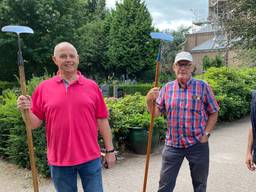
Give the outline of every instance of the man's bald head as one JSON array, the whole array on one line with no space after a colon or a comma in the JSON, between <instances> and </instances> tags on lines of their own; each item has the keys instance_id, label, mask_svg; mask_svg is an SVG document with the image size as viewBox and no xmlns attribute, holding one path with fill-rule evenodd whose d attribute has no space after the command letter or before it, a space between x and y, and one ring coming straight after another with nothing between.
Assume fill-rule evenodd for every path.
<instances>
[{"instance_id":1,"label":"man's bald head","mask_svg":"<svg viewBox=\"0 0 256 192\"><path fill-rule=\"evenodd\" d=\"M75 48L71 43L67 42L62 42L58 44L57 44L54 49L54 54L52 57L52 58L54 62L58 67L59 71L63 74L73 74L76 76L78 66L79 62L79 56L76 49Z\"/></svg>"},{"instance_id":2,"label":"man's bald head","mask_svg":"<svg viewBox=\"0 0 256 192\"><path fill-rule=\"evenodd\" d=\"M72 48L75 52L77 56L78 54L76 49L71 43L67 42L62 42L60 43L59 43L55 46L54 51L54 55L52 56L57 56L59 52L62 48L67 47Z\"/></svg>"}]
</instances>

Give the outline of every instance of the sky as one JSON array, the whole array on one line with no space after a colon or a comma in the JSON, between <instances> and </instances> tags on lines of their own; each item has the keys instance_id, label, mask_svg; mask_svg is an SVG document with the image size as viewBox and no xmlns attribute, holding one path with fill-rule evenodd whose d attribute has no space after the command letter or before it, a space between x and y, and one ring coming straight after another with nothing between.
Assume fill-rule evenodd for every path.
<instances>
[{"instance_id":1,"label":"sky","mask_svg":"<svg viewBox=\"0 0 256 192\"><path fill-rule=\"evenodd\" d=\"M199 20L206 20L208 13L208 0L144 0L145 3L152 17L153 21L153 25L157 28L161 30L169 29L170 30L175 30L179 27L183 25L184 26L190 26L192 25L192 21ZM120 2L122 0L106 0L106 6L111 9L115 9L115 2L118 1Z\"/></svg>"}]
</instances>

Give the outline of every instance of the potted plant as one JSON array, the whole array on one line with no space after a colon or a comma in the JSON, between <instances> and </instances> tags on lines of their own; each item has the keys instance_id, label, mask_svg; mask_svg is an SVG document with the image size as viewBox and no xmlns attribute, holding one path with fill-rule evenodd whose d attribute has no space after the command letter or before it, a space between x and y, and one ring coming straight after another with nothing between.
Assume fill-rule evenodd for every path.
<instances>
[{"instance_id":1,"label":"potted plant","mask_svg":"<svg viewBox=\"0 0 256 192\"><path fill-rule=\"evenodd\" d=\"M126 96L122 98L114 99L106 99L110 112L110 119L109 119L113 134L116 141L119 147L123 145L129 148L136 153L145 154L146 152L148 134L148 130L150 122L150 114L147 112L146 107L145 96L143 96L138 93ZM158 145L159 141L159 134L165 127L165 125L163 117L155 118L154 127L152 145L152 150Z\"/></svg>"},{"instance_id":2,"label":"potted plant","mask_svg":"<svg viewBox=\"0 0 256 192\"><path fill-rule=\"evenodd\" d=\"M129 131L127 139L127 143L128 147L136 153L139 154L146 154L148 141L148 137L149 131L148 132L150 121L150 115L147 111L142 114L137 114L131 115L130 119L129 119L131 126L127 129L129 129ZM154 122L154 125L152 137L151 152L155 152L154 151L157 147L159 143L160 135L160 131L164 126L164 122L162 118L156 118Z\"/></svg>"}]
</instances>

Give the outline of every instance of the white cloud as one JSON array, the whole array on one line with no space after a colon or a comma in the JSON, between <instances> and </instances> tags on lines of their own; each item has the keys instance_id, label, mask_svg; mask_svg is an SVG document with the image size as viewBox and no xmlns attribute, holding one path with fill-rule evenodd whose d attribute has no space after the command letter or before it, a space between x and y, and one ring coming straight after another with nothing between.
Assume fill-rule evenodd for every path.
<instances>
[{"instance_id":1,"label":"white cloud","mask_svg":"<svg viewBox=\"0 0 256 192\"><path fill-rule=\"evenodd\" d=\"M192 25L192 21L186 20L175 20L173 21L163 21L158 23L154 23L153 21L153 26L157 28L161 31L166 30L176 30L180 27L182 26L187 27L191 26Z\"/></svg>"},{"instance_id":2,"label":"white cloud","mask_svg":"<svg viewBox=\"0 0 256 192\"><path fill-rule=\"evenodd\" d=\"M161 30L169 29L170 30L175 30L181 26L191 26L192 24L192 20L198 20L198 19L202 20L206 19L207 15L208 5L208 0L195 0L197 1L185 0L144 0L147 7L152 17L153 21L153 25L157 28ZM111 9L115 8L115 4L117 1L120 2L123 0L106 0L106 4L107 8Z\"/></svg>"},{"instance_id":3,"label":"white cloud","mask_svg":"<svg viewBox=\"0 0 256 192\"><path fill-rule=\"evenodd\" d=\"M115 7L115 3L119 0L106 0L106 7L110 9L116 8Z\"/></svg>"},{"instance_id":4,"label":"white cloud","mask_svg":"<svg viewBox=\"0 0 256 192\"><path fill-rule=\"evenodd\" d=\"M162 13L157 11L154 11L150 12L150 13L153 19L154 20L158 21L163 20L165 19L165 15Z\"/></svg>"}]
</instances>

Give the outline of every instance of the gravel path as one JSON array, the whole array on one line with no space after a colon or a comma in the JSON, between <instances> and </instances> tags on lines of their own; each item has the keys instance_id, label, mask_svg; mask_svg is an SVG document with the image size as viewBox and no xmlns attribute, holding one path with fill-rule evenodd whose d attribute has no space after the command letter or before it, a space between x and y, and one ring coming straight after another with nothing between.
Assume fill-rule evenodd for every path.
<instances>
[{"instance_id":1,"label":"gravel path","mask_svg":"<svg viewBox=\"0 0 256 192\"><path fill-rule=\"evenodd\" d=\"M208 192L251 192L255 191L256 181L256 177L254 172L249 172L245 165L245 154L247 142L247 131L250 125L249 117L230 123L223 123L217 126L210 139L210 173L208 181ZM125 154L124 160L118 162L117 166L110 170L103 170L104 186L106 192L141 192L143 184L144 170L145 156L143 155ZM7 163L0 159L0 192L31 192L33 191L30 171L18 168L14 165ZM149 168L149 175L147 189L148 192L156 192L158 183L161 161L160 149L159 152L152 155L151 158ZM180 171L177 181L175 192L193 192L188 165L187 161L185 160ZM50 192L54 191L53 187L49 179L40 178L40 192ZM81 183L79 182L80 192L82 192L81 187Z\"/></svg>"}]
</instances>

